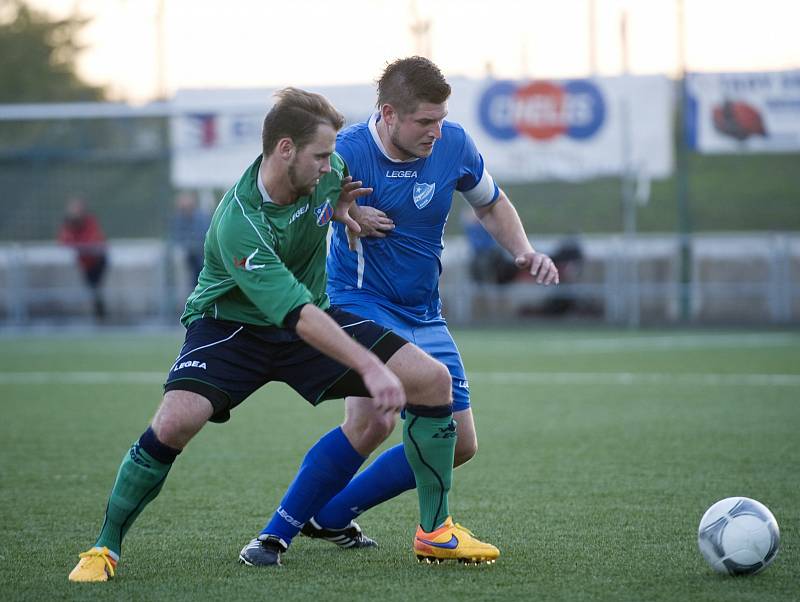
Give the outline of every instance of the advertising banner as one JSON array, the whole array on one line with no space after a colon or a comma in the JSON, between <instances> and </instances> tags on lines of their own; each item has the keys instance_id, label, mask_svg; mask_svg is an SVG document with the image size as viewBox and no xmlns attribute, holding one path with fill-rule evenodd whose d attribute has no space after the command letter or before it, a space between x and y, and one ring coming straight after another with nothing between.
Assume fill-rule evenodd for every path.
<instances>
[{"instance_id":1,"label":"advertising banner","mask_svg":"<svg viewBox=\"0 0 800 602\"><path fill-rule=\"evenodd\" d=\"M228 189L261 152L261 132L263 120L274 101L273 96L275 89L257 89L233 89L183 90L178 92L172 101L171 136L172 157L171 174L173 185L180 188L211 188ZM368 85L325 88L306 88L325 95L345 117L348 124L364 120L372 113L375 100L375 90Z\"/></svg>"},{"instance_id":2,"label":"advertising banner","mask_svg":"<svg viewBox=\"0 0 800 602\"><path fill-rule=\"evenodd\" d=\"M448 120L460 123L471 134L491 173L500 184L558 179L573 180L632 173L643 179L668 177L673 169L671 117L674 98L672 82L660 75L561 81L537 81L523 82L450 78L453 93L448 103ZM250 90L181 90L174 99L171 124L173 185L184 188L228 188L260 151L261 122L272 103L273 89ZM375 110L375 91L373 85L355 85L308 89L325 95L345 116L348 124L364 120Z\"/></svg>"},{"instance_id":3,"label":"advertising banner","mask_svg":"<svg viewBox=\"0 0 800 602\"><path fill-rule=\"evenodd\" d=\"M612 176L627 172L649 179L668 177L673 170L673 148L671 132L671 117L674 100L673 86L668 78L659 76L632 76L559 81L465 81L453 83L453 99L450 105L450 118L461 123L471 133L491 172L499 182L526 182L540 180L579 180L601 176Z\"/></svg>"},{"instance_id":4,"label":"advertising banner","mask_svg":"<svg viewBox=\"0 0 800 602\"><path fill-rule=\"evenodd\" d=\"M687 74L687 88L688 104L686 114L686 129L690 148L705 153L792 152L800 152L800 70L776 72L699 74Z\"/></svg>"}]
</instances>

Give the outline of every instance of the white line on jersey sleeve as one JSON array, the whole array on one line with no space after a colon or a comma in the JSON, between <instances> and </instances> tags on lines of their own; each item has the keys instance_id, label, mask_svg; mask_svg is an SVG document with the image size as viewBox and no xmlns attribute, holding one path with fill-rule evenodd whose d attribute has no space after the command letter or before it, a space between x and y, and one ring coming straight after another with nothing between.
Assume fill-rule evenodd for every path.
<instances>
[{"instance_id":1,"label":"white line on jersey sleeve","mask_svg":"<svg viewBox=\"0 0 800 602\"><path fill-rule=\"evenodd\" d=\"M237 191L238 186L234 188L233 197L238 205L244 217L251 226L256 233L258 237L265 246L274 256L278 257L271 245L265 241L260 232L248 215L243 205L238 196ZM268 223L267 225L270 233L274 238L274 235L269 227Z\"/></svg>"},{"instance_id":2,"label":"white line on jersey sleeve","mask_svg":"<svg viewBox=\"0 0 800 602\"><path fill-rule=\"evenodd\" d=\"M473 208L477 208L489 205L495 200L495 184L492 177L484 167L481 178L477 185L473 188L467 191L460 192Z\"/></svg>"}]
</instances>

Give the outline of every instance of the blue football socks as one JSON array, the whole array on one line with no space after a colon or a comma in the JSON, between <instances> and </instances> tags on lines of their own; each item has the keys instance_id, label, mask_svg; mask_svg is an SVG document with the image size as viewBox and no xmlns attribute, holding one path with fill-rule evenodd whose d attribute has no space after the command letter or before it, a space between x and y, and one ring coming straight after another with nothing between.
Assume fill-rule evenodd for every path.
<instances>
[{"instance_id":1,"label":"blue football socks","mask_svg":"<svg viewBox=\"0 0 800 602\"><path fill-rule=\"evenodd\" d=\"M280 538L288 545L306 521L315 516L326 503L348 484L365 459L352 446L342 431L340 426L323 436L307 453L296 476L272 518L260 533L274 535Z\"/></svg>"},{"instance_id":2,"label":"blue football socks","mask_svg":"<svg viewBox=\"0 0 800 602\"><path fill-rule=\"evenodd\" d=\"M323 527L331 529L344 528L359 514L400 494L416 487L414 474L405 455L403 444L398 444L382 453L314 516L316 521Z\"/></svg>"}]
</instances>

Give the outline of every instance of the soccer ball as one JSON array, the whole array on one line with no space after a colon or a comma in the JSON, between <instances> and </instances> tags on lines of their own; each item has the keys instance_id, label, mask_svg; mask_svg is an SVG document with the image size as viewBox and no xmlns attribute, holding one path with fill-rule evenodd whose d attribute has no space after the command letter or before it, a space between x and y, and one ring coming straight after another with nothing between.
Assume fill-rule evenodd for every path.
<instances>
[{"instance_id":1,"label":"soccer ball","mask_svg":"<svg viewBox=\"0 0 800 602\"><path fill-rule=\"evenodd\" d=\"M715 571L735 575L753 575L765 569L774 559L778 551L780 536L777 522L768 508L756 500L744 497L731 497L716 502L705 513L700 522L698 532L698 546L706 560Z\"/></svg>"}]
</instances>

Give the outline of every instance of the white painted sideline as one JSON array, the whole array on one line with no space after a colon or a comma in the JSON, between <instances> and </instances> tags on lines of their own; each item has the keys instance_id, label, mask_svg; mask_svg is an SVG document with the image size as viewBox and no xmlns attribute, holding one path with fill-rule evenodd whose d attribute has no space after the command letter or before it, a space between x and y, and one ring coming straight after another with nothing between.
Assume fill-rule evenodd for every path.
<instances>
[{"instance_id":1,"label":"white painted sideline","mask_svg":"<svg viewBox=\"0 0 800 602\"><path fill-rule=\"evenodd\" d=\"M710 348L739 348L800 346L800 334L795 332L751 333L716 333L665 335L636 335L625 337L540 339L535 329L531 329L530 337L524 339L514 338L506 340L500 339L483 339L480 344L484 353L491 351L494 345L506 351L518 347L529 353L605 353L611 351L643 351L686 350Z\"/></svg>"},{"instance_id":2,"label":"white painted sideline","mask_svg":"<svg viewBox=\"0 0 800 602\"><path fill-rule=\"evenodd\" d=\"M753 373L749 374L695 373L658 373L610 372L604 373L578 372L474 372L467 375L471 381L495 385L540 384L589 385L640 385L645 384L660 385L749 386L800 386L800 374L775 374Z\"/></svg>"},{"instance_id":3,"label":"white painted sideline","mask_svg":"<svg viewBox=\"0 0 800 602\"><path fill-rule=\"evenodd\" d=\"M699 373L569 372L473 372L468 375L471 381L477 384L506 385L532 384L557 385L664 385L721 386L800 387L800 374L773 374L755 373L745 374ZM26 372L0 372L0 385L40 385L59 384L63 385L162 384L166 377L166 372L113 372L109 371L63 372L30 371Z\"/></svg>"},{"instance_id":4,"label":"white painted sideline","mask_svg":"<svg viewBox=\"0 0 800 602\"><path fill-rule=\"evenodd\" d=\"M0 384L15 384L32 385L55 384L97 385L118 384L146 384L163 383L166 379L166 371L162 372L89 371L73 372L23 371L21 372L0 372Z\"/></svg>"}]
</instances>

